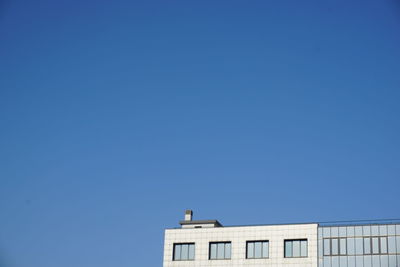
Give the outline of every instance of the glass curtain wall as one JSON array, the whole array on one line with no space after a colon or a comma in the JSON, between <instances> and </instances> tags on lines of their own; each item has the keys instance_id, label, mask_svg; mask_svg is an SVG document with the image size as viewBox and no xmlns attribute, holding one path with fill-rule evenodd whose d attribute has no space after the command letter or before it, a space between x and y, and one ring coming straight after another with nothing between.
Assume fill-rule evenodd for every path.
<instances>
[{"instance_id":1,"label":"glass curtain wall","mask_svg":"<svg viewBox=\"0 0 400 267\"><path fill-rule=\"evenodd\" d=\"M400 267L400 224L374 224L372 225L360 225L338 226L322 226L318 228L318 267Z\"/></svg>"}]
</instances>

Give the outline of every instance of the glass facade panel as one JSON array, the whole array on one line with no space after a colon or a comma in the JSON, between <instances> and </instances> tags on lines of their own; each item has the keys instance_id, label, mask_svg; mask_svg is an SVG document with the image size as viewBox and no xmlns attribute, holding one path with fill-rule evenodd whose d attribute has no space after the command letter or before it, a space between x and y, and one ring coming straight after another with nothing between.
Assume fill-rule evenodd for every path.
<instances>
[{"instance_id":1,"label":"glass facade panel","mask_svg":"<svg viewBox=\"0 0 400 267\"><path fill-rule=\"evenodd\" d=\"M372 254L379 254L379 238L377 237L373 237L372 240Z\"/></svg>"},{"instance_id":2,"label":"glass facade panel","mask_svg":"<svg viewBox=\"0 0 400 267\"><path fill-rule=\"evenodd\" d=\"M355 239L353 238L347 238L347 251L348 255L355 255Z\"/></svg>"},{"instance_id":3,"label":"glass facade panel","mask_svg":"<svg viewBox=\"0 0 400 267\"><path fill-rule=\"evenodd\" d=\"M395 229L395 225L388 225L387 227L388 231L388 235L395 235L396 231Z\"/></svg>"},{"instance_id":4,"label":"glass facade panel","mask_svg":"<svg viewBox=\"0 0 400 267\"><path fill-rule=\"evenodd\" d=\"M356 267L355 262L355 256L350 256L346 257L348 258L348 267Z\"/></svg>"},{"instance_id":5,"label":"glass facade panel","mask_svg":"<svg viewBox=\"0 0 400 267\"><path fill-rule=\"evenodd\" d=\"M217 257L217 244L214 243L210 245L210 259L216 259Z\"/></svg>"},{"instance_id":6,"label":"glass facade panel","mask_svg":"<svg viewBox=\"0 0 400 267\"><path fill-rule=\"evenodd\" d=\"M356 256L356 267L364 267L363 256Z\"/></svg>"},{"instance_id":7,"label":"glass facade panel","mask_svg":"<svg viewBox=\"0 0 400 267\"><path fill-rule=\"evenodd\" d=\"M318 240L318 257L322 257L323 255L323 239L321 238L319 239Z\"/></svg>"},{"instance_id":8,"label":"glass facade panel","mask_svg":"<svg viewBox=\"0 0 400 267\"><path fill-rule=\"evenodd\" d=\"M372 256L372 267L380 267L380 257L379 255L376 255Z\"/></svg>"},{"instance_id":9,"label":"glass facade panel","mask_svg":"<svg viewBox=\"0 0 400 267\"><path fill-rule=\"evenodd\" d=\"M388 235L387 234L387 225L380 225L379 228L379 235L384 236Z\"/></svg>"},{"instance_id":10,"label":"glass facade panel","mask_svg":"<svg viewBox=\"0 0 400 267\"><path fill-rule=\"evenodd\" d=\"M332 255L338 255L339 252L338 247L339 243L337 238L332 238L331 241L331 249Z\"/></svg>"},{"instance_id":11,"label":"glass facade panel","mask_svg":"<svg viewBox=\"0 0 400 267\"><path fill-rule=\"evenodd\" d=\"M354 226L348 226L347 229L347 236L350 237L350 236L354 236Z\"/></svg>"},{"instance_id":12,"label":"glass facade panel","mask_svg":"<svg viewBox=\"0 0 400 267\"><path fill-rule=\"evenodd\" d=\"M331 237L338 237L339 235L339 231L338 227L332 227L331 230Z\"/></svg>"},{"instance_id":13,"label":"glass facade panel","mask_svg":"<svg viewBox=\"0 0 400 267\"><path fill-rule=\"evenodd\" d=\"M396 241L397 253L399 253L400 255L400 236L396 236ZM398 263L399 265L400 263L400 262Z\"/></svg>"},{"instance_id":14,"label":"glass facade panel","mask_svg":"<svg viewBox=\"0 0 400 267\"><path fill-rule=\"evenodd\" d=\"M189 247L189 252L188 259L190 260L194 260L195 256L195 246L194 244L190 244Z\"/></svg>"},{"instance_id":15,"label":"glass facade panel","mask_svg":"<svg viewBox=\"0 0 400 267\"><path fill-rule=\"evenodd\" d=\"M346 237L347 235L346 227L339 227L339 236L342 237Z\"/></svg>"},{"instance_id":16,"label":"glass facade panel","mask_svg":"<svg viewBox=\"0 0 400 267\"><path fill-rule=\"evenodd\" d=\"M346 255L347 253L347 244L346 240L348 239L345 238L340 238L340 242L339 246L340 250L340 255Z\"/></svg>"},{"instance_id":17,"label":"glass facade panel","mask_svg":"<svg viewBox=\"0 0 400 267\"><path fill-rule=\"evenodd\" d=\"M292 242L290 241L285 241L285 257L293 257L292 252Z\"/></svg>"},{"instance_id":18,"label":"glass facade panel","mask_svg":"<svg viewBox=\"0 0 400 267\"><path fill-rule=\"evenodd\" d=\"M339 257L340 267L347 267L347 257L345 256L341 256Z\"/></svg>"},{"instance_id":19,"label":"glass facade panel","mask_svg":"<svg viewBox=\"0 0 400 267\"><path fill-rule=\"evenodd\" d=\"M381 256L380 257L380 267L388 267L388 262L389 260L387 255L383 255Z\"/></svg>"},{"instance_id":20,"label":"glass facade panel","mask_svg":"<svg viewBox=\"0 0 400 267\"><path fill-rule=\"evenodd\" d=\"M332 267L339 267L339 257L337 256L333 256L331 260L332 260Z\"/></svg>"},{"instance_id":21,"label":"glass facade panel","mask_svg":"<svg viewBox=\"0 0 400 267\"><path fill-rule=\"evenodd\" d=\"M364 254L363 247L363 238L355 238L355 249L356 255L362 255Z\"/></svg>"},{"instance_id":22,"label":"glass facade panel","mask_svg":"<svg viewBox=\"0 0 400 267\"><path fill-rule=\"evenodd\" d=\"M324 257L323 262L323 267L331 267L331 257Z\"/></svg>"},{"instance_id":23,"label":"glass facade panel","mask_svg":"<svg viewBox=\"0 0 400 267\"><path fill-rule=\"evenodd\" d=\"M387 237L380 237L380 253L382 254L386 254L388 253L387 248Z\"/></svg>"},{"instance_id":24,"label":"glass facade panel","mask_svg":"<svg viewBox=\"0 0 400 267\"><path fill-rule=\"evenodd\" d=\"M389 254L393 254L396 253L396 237L394 236L389 236L388 239L388 252Z\"/></svg>"},{"instance_id":25,"label":"glass facade panel","mask_svg":"<svg viewBox=\"0 0 400 267\"><path fill-rule=\"evenodd\" d=\"M324 227L323 230L323 236L326 237L330 237L330 228L328 227Z\"/></svg>"},{"instance_id":26,"label":"glass facade panel","mask_svg":"<svg viewBox=\"0 0 400 267\"><path fill-rule=\"evenodd\" d=\"M389 260L389 267L396 267L396 256L394 255L390 255L388 256Z\"/></svg>"},{"instance_id":27,"label":"glass facade panel","mask_svg":"<svg viewBox=\"0 0 400 267\"><path fill-rule=\"evenodd\" d=\"M247 245L247 258L254 258L254 242L248 242Z\"/></svg>"},{"instance_id":28,"label":"glass facade panel","mask_svg":"<svg viewBox=\"0 0 400 267\"><path fill-rule=\"evenodd\" d=\"M294 241L293 242L293 257L300 257L300 241L298 240Z\"/></svg>"},{"instance_id":29,"label":"glass facade panel","mask_svg":"<svg viewBox=\"0 0 400 267\"><path fill-rule=\"evenodd\" d=\"M371 226L369 225L365 225L367 226L363 226L363 236L370 236L371 234Z\"/></svg>"},{"instance_id":30,"label":"glass facade panel","mask_svg":"<svg viewBox=\"0 0 400 267\"><path fill-rule=\"evenodd\" d=\"M301 246L300 251L301 249L300 253L301 257L307 257L308 255L308 246L307 242L308 244L307 240L302 240L300 246Z\"/></svg>"},{"instance_id":31,"label":"glass facade panel","mask_svg":"<svg viewBox=\"0 0 400 267\"><path fill-rule=\"evenodd\" d=\"M325 239L323 240L324 244L324 255L328 256L331 255L330 243L330 239Z\"/></svg>"},{"instance_id":32,"label":"glass facade panel","mask_svg":"<svg viewBox=\"0 0 400 267\"><path fill-rule=\"evenodd\" d=\"M231 257L231 243L225 243L225 259L230 259Z\"/></svg>"},{"instance_id":33,"label":"glass facade panel","mask_svg":"<svg viewBox=\"0 0 400 267\"><path fill-rule=\"evenodd\" d=\"M368 255L370 256L364 256L364 267L372 267L372 256Z\"/></svg>"},{"instance_id":34,"label":"glass facade panel","mask_svg":"<svg viewBox=\"0 0 400 267\"><path fill-rule=\"evenodd\" d=\"M371 238L364 238L364 254L371 254Z\"/></svg>"},{"instance_id":35,"label":"glass facade panel","mask_svg":"<svg viewBox=\"0 0 400 267\"><path fill-rule=\"evenodd\" d=\"M363 235L362 226L356 226L355 229L355 236L362 236Z\"/></svg>"},{"instance_id":36,"label":"glass facade panel","mask_svg":"<svg viewBox=\"0 0 400 267\"><path fill-rule=\"evenodd\" d=\"M396 235L400 235L400 226L398 223L396 226ZM399 262L398 264L400 264Z\"/></svg>"},{"instance_id":37,"label":"glass facade panel","mask_svg":"<svg viewBox=\"0 0 400 267\"><path fill-rule=\"evenodd\" d=\"M379 234L379 227L378 225L375 225L371 226L371 235L374 236L378 236Z\"/></svg>"},{"instance_id":38,"label":"glass facade panel","mask_svg":"<svg viewBox=\"0 0 400 267\"><path fill-rule=\"evenodd\" d=\"M262 257L264 258L268 258L269 256L269 242L263 242L262 247Z\"/></svg>"},{"instance_id":39,"label":"glass facade panel","mask_svg":"<svg viewBox=\"0 0 400 267\"><path fill-rule=\"evenodd\" d=\"M261 242L255 242L255 250L254 254L255 258L260 258L262 257L261 253L262 255L262 247Z\"/></svg>"}]
</instances>

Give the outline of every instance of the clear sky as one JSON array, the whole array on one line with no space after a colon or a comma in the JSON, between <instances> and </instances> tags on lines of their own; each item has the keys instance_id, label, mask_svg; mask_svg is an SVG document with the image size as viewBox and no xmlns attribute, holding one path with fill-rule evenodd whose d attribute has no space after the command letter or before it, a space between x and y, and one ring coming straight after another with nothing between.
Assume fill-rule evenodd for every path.
<instances>
[{"instance_id":1,"label":"clear sky","mask_svg":"<svg viewBox=\"0 0 400 267\"><path fill-rule=\"evenodd\" d=\"M177 226L187 208L192 208L196 219L218 219L224 224L260 224L400 217L400 4L399 0L219 1L106 1L102 0L34 1L1 0L0 9L0 267L124 267L162 266L163 229Z\"/></svg>"}]
</instances>

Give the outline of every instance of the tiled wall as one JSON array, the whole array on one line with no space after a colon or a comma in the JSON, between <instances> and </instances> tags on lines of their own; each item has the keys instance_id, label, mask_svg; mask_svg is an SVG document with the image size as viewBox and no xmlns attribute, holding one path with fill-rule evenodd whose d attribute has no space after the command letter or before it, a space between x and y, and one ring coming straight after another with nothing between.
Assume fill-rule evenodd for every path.
<instances>
[{"instance_id":1,"label":"tiled wall","mask_svg":"<svg viewBox=\"0 0 400 267\"><path fill-rule=\"evenodd\" d=\"M283 266L304 267L317 267L317 224L299 224L295 225L252 226L236 227L203 228L197 229L169 229L165 231L164 258L164 267L220 266L218 267L229 266L237 267L240 266L268 266L279 267ZM284 239L308 239L308 257L304 258L284 258ZM246 259L246 241L252 241L255 240L269 240L269 259ZM209 260L209 242L217 242L219 241L231 241L232 253L231 259L227 260ZM173 261L173 243L184 243L195 243L195 260L191 261Z\"/></svg>"}]
</instances>

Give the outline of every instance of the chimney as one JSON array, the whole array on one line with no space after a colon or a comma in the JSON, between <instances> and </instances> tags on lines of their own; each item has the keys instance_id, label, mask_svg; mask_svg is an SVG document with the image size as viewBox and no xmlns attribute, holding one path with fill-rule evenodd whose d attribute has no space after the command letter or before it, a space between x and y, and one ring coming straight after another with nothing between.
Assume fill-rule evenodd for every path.
<instances>
[{"instance_id":1,"label":"chimney","mask_svg":"<svg viewBox=\"0 0 400 267\"><path fill-rule=\"evenodd\" d=\"M192 221L193 211L191 210L186 210L185 213L185 219L183 220L188 221Z\"/></svg>"}]
</instances>

